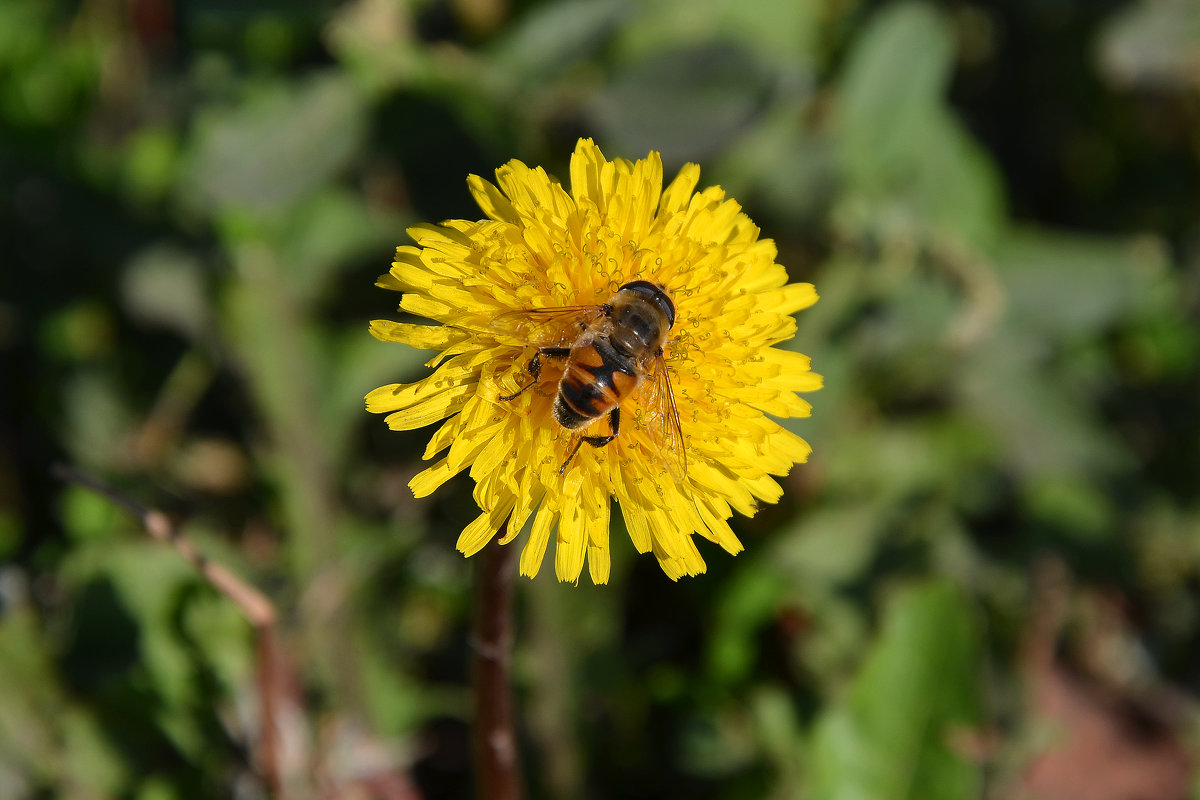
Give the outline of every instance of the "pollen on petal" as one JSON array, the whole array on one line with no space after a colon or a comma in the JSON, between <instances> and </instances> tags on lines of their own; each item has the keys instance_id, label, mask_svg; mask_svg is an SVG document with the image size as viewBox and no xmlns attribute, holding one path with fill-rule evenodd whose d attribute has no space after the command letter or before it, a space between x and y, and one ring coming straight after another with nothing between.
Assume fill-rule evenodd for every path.
<instances>
[{"instance_id":1,"label":"pollen on petal","mask_svg":"<svg viewBox=\"0 0 1200 800\"><path fill-rule=\"evenodd\" d=\"M467 396L474 394L471 378L475 373L468 360L452 360L444 365L432 375L420 381L409 384L393 384L373 390L366 397L367 410L376 413L386 413L404 409L441 394L453 394Z\"/></svg>"},{"instance_id":2,"label":"pollen on petal","mask_svg":"<svg viewBox=\"0 0 1200 800\"><path fill-rule=\"evenodd\" d=\"M403 410L389 415L384 420L392 430L413 430L441 420L458 412L468 401L470 394L469 386L460 386L443 392Z\"/></svg>"},{"instance_id":3,"label":"pollen on petal","mask_svg":"<svg viewBox=\"0 0 1200 800\"><path fill-rule=\"evenodd\" d=\"M417 349L428 350L442 350L466 338L463 331L439 325L421 325L402 323L384 320L373 320L370 324L370 333L381 341L398 342Z\"/></svg>"}]
</instances>

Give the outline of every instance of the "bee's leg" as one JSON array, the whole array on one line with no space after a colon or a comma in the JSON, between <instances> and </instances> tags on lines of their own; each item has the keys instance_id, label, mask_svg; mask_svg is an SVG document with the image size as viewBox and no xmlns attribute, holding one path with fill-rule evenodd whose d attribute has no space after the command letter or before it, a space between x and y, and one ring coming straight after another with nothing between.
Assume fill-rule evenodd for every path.
<instances>
[{"instance_id":1,"label":"bee's leg","mask_svg":"<svg viewBox=\"0 0 1200 800\"><path fill-rule=\"evenodd\" d=\"M606 445L615 439L619 435L620 415L620 406L616 406L612 410L609 415L611 434L607 436L585 436L581 437L581 442L585 442L594 447L601 447Z\"/></svg>"},{"instance_id":2,"label":"bee's leg","mask_svg":"<svg viewBox=\"0 0 1200 800\"><path fill-rule=\"evenodd\" d=\"M559 471L560 475L565 473L566 469L584 442L594 447L603 447L615 439L619 433L620 407L616 406L609 415L611 434L607 436L582 436L578 438Z\"/></svg>"},{"instance_id":3,"label":"bee's leg","mask_svg":"<svg viewBox=\"0 0 1200 800\"><path fill-rule=\"evenodd\" d=\"M531 360L527 368L532 377L531 381L514 394L497 397L501 401L508 401L514 399L538 383L540 373L542 357L557 359L567 358L570 354L570 348L559 348L540 348Z\"/></svg>"}]
</instances>

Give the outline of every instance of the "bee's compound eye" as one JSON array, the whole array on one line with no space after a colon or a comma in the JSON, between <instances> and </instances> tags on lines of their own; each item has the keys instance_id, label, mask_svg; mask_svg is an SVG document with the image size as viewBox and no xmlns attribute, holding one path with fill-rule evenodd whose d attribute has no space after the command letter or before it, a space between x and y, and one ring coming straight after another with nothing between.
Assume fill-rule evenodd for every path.
<instances>
[{"instance_id":1,"label":"bee's compound eye","mask_svg":"<svg viewBox=\"0 0 1200 800\"><path fill-rule=\"evenodd\" d=\"M675 306L671 299L661 287L649 281L638 280L627 283L621 287L620 292L628 291L644 298L657 306L668 320L668 327L673 326L675 319Z\"/></svg>"}]
</instances>

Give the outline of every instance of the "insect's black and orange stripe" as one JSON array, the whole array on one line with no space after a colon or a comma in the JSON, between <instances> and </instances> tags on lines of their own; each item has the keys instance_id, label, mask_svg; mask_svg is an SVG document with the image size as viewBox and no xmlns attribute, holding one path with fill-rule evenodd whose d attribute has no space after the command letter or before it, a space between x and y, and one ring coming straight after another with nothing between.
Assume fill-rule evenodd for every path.
<instances>
[{"instance_id":1,"label":"insect's black and orange stripe","mask_svg":"<svg viewBox=\"0 0 1200 800\"><path fill-rule=\"evenodd\" d=\"M602 337L573 351L564 371L554 409L555 416L559 423L570 430L580 428L608 413L619 405L626 396L634 390L639 383L635 366L628 357L618 352Z\"/></svg>"}]
</instances>

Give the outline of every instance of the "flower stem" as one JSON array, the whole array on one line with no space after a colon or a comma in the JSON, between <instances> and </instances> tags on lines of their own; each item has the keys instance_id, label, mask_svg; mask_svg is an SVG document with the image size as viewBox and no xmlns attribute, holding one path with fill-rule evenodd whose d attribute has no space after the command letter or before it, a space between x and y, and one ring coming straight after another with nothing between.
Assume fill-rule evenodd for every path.
<instances>
[{"instance_id":1,"label":"flower stem","mask_svg":"<svg viewBox=\"0 0 1200 800\"><path fill-rule=\"evenodd\" d=\"M500 533L479 553L476 583L473 640L474 649L473 680L474 719L473 746L478 797L482 800L519 800L522 794L511 682L511 661L514 636L513 605L515 574L514 565L517 548L498 544Z\"/></svg>"}]
</instances>

